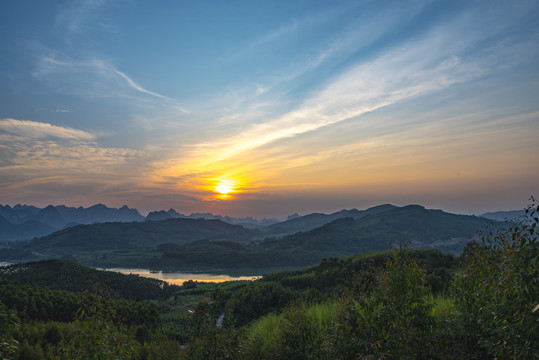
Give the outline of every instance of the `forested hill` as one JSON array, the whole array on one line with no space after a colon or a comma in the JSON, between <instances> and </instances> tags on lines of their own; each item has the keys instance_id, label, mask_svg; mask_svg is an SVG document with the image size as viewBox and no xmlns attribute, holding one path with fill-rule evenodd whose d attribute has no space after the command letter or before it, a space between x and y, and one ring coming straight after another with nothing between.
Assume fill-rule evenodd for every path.
<instances>
[{"instance_id":1,"label":"forested hill","mask_svg":"<svg viewBox=\"0 0 539 360\"><path fill-rule=\"evenodd\" d=\"M110 249L125 249L155 246L162 243L171 243L179 245L200 240L248 240L259 232L255 230L246 229L238 225L233 225L217 220L189 219L179 218L159 221L120 223L105 223L89 225L80 225L65 229L32 241L31 246L34 251L50 251L56 248L91 251Z\"/></svg>"},{"instance_id":2,"label":"forested hill","mask_svg":"<svg viewBox=\"0 0 539 360\"><path fill-rule=\"evenodd\" d=\"M299 217L289 220L268 226L261 230L270 235L284 235L293 234L302 231L308 231L319 227L338 219L351 217L349 218L359 219L368 215L379 214L397 207L389 204L385 204L363 210L354 209L348 210L343 210L330 214L314 213Z\"/></svg>"},{"instance_id":3,"label":"forested hill","mask_svg":"<svg viewBox=\"0 0 539 360\"><path fill-rule=\"evenodd\" d=\"M297 233L272 241L272 248L290 249L299 248L312 251L325 252L336 251L335 255L342 255L366 252L387 250L400 240L406 243L413 248L436 248L457 253L461 251L476 231L481 230L492 224L492 220L472 216L451 214L438 210L430 210L418 205L410 205L374 214L370 214L359 219L349 218L342 218L310 231Z\"/></svg>"},{"instance_id":4,"label":"forested hill","mask_svg":"<svg viewBox=\"0 0 539 360\"><path fill-rule=\"evenodd\" d=\"M115 272L99 270L81 265L71 260L50 259L39 261L16 264L0 267L0 281L4 280L43 287L53 290L61 290L77 292L93 292L95 286L99 286L102 293L106 293L115 298L134 300L141 300L163 298L170 296L171 292L178 287L157 279L146 278L135 275L127 275Z\"/></svg>"}]
</instances>

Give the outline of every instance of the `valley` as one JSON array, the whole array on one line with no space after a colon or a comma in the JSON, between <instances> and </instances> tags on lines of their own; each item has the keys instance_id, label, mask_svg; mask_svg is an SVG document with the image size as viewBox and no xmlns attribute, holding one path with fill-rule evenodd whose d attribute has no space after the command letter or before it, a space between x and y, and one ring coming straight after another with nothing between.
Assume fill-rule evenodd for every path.
<instances>
[{"instance_id":1,"label":"valley","mask_svg":"<svg viewBox=\"0 0 539 360\"><path fill-rule=\"evenodd\" d=\"M110 358L200 359L205 358L266 359L293 354L299 359L308 354L317 358L349 358L350 354L416 353L439 354L464 360L471 353L483 358L493 351L473 343L462 345L460 340L472 336L497 339L488 329L476 328L479 305L500 317L508 307L513 315L503 321L518 323L519 352L524 358L536 350L530 341L537 327L533 312L525 310L534 306L537 256L537 207L530 208L525 222L494 224L487 219L452 214L412 205L390 208L363 216L337 218L315 228L280 237L263 237L261 230L247 229L218 220L186 219L79 225L2 250L28 252L29 258L64 257L21 262L0 267L0 308L8 350L0 348L3 354L16 354L17 358L76 358L81 351L87 355L98 351ZM247 265L261 276L206 282L186 278L175 282L157 279L166 275L166 270L147 272L125 274L115 265L111 272L82 265L81 261L110 262L114 264L150 264L169 268L211 269L215 272L243 272ZM514 293L516 278L528 291ZM486 226L472 239L467 236L478 226ZM373 345L368 348L354 342L359 339ZM274 271L275 264L281 264L286 270ZM489 329L497 327L496 321L488 323ZM391 342L397 335L403 342ZM455 255L456 244L463 249Z\"/></svg>"}]
</instances>

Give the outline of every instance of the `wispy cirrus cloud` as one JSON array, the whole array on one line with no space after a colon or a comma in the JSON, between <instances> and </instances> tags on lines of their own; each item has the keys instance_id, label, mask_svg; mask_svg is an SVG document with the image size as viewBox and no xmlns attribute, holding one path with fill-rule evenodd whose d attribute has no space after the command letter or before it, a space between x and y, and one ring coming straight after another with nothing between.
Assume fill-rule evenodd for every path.
<instances>
[{"instance_id":1,"label":"wispy cirrus cloud","mask_svg":"<svg viewBox=\"0 0 539 360\"><path fill-rule=\"evenodd\" d=\"M6 132L11 134L33 139L47 138L50 137L69 140L74 140L87 141L94 140L96 136L85 131L63 126L57 126L52 124L27 120L20 120L9 118L4 119L0 119L0 132Z\"/></svg>"},{"instance_id":2,"label":"wispy cirrus cloud","mask_svg":"<svg viewBox=\"0 0 539 360\"><path fill-rule=\"evenodd\" d=\"M109 67L105 67L106 70L116 74L125 80L130 87L142 93L150 95L172 102L176 101L172 99L163 95L150 91L144 88L138 84L124 73L112 67L108 66Z\"/></svg>"},{"instance_id":3,"label":"wispy cirrus cloud","mask_svg":"<svg viewBox=\"0 0 539 360\"><path fill-rule=\"evenodd\" d=\"M32 74L35 78L48 79L54 76L54 82L60 82L64 81L70 83L70 88L77 89L84 92L92 92L92 89L96 89L95 95L104 96L127 97L130 95L121 89L127 88L143 94L158 98L172 104L177 104L177 101L171 98L144 88L126 74L107 62L98 58L94 58L87 60L75 60L65 56L61 60L59 54L49 50L49 55L39 57L36 69Z\"/></svg>"},{"instance_id":4,"label":"wispy cirrus cloud","mask_svg":"<svg viewBox=\"0 0 539 360\"><path fill-rule=\"evenodd\" d=\"M199 145L200 153L210 154L210 163L222 161L245 151L253 149L284 138L290 138L350 119L356 118L362 115L393 104L444 89L455 84L480 77L484 72L479 65L473 62L464 62L452 54L449 37L440 43L439 34L437 34L407 46L400 50L389 52L370 61L359 64L338 76L323 89L307 100L296 109L274 119L270 119L251 126L237 135L220 142L203 143Z\"/></svg>"},{"instance_id":5,"label":"wispy cirrus cloud","mask_svg":"<svg viewBox=\"0 0 539 360\"><path fill-rule=\"evenodd\" d=\"M426 5L421 3L414 3L405 11L397 11L391 8L383 8L348 23L338 34L330 33L298 57L272 70L272 65L268 64L267 72L262 76L247 83L227 87L227 94L217 94L218 99L210 99L209 104L214 102L226 104L225 109L238 109L235 113L223 116L224 122L228 123L232 117L237 122L249 122L253 120L252 108L262 108L265 104L269 108L275 108L277 104L272 100L282 101L294 87L301 87L301 78L315 77L317 82L324 83L328 75L317 72L322 65L331 64L335 65L352 54L359 53L365 48L376 42L388 32L413 18ZM287 24L272 30L264 34L233 54L233 58L237 60L248 58L251 53L259 54L264 51L272 51L275 45L283 42L292 37L301 37L322 26L336 21L359 4L348 3L342 6L333 7L323 12L292 20ZM298 94L294 94L291 98L297 98ZM232 60L225 57L224 61Z\"/></svg>"},{"instance_id":6,"label":"wispy cirrus cloud","mask_svg":"<svg viewBox=\"0 0 539 360\"><path fill-rule=\"evenodd\" d=\"M271 144L294 143L303 135L346 122L365 123L365 134L361 130L361 126L356 126L354 130L365 144L374 141L381 135L371 133L372 120L365 120L363 116L383 108L416 100L439 92L457 85L469 83L493 74L502 69L512 68L538 51L530 49L530 39L519 42L503 44L502 49L487 44L491 33L500 31L500 24L487 25L487 30L471 16L465 14L432 29L420 36L410 38L382 49L373 56L358 59L355 63L339 74L327 80L326 84L295 108L278 115L263 112L273 105L266 100L252 103L247 114L251 123L232 135L228 132L183 148L181 157L155 163L154 179L159 179L161 175L170 179L176 179L209 177L213 174L254 170L264 155L271 159L261 161L278 172L285 160L289 166L305 166L327 158L332 152L330 144L326 144L324 152L311 147L311 154L301 157L295 156L302 151L299 142L296 149L291 144L289 153L274 157L267 152ZM395 117L390 123L376 125L380 127L393 128L392 133L398 134L403 129L399 124L399 119ZM230 121L242 120L245 114L238 113L236 118L226 118ZM273 107L279 108L278 98ZM263 106L258 113L256 105Z\"/></svg>"},{"instance_id":7,"label":"wispy cirrus cloud","mask_svg":"<svg viewBox=\"0 0 539 360\"><path fill-rule=\"evenodd\" d=\"M127 74L121 71L97 54L75 58L50 48L45 48L41 45L37 45L42 54L38 56L37 66L32 75L38 78L47 78L52 82L57 82L58 88L62 88L62 83L67 83L67 91L73 91L88 95L123 97L131 97L126 91L128 89L163 100L182 112L186 112L176 100L145 88ZM56 16L56 26L65 31L66 39L69 43L76 33L91 31L100 31L114 26L106 23L103 17L107 13L99 10L99 19L96 18L95 12L106 6L111 1L107 0L75 0L60 6Z\"/></svg>"}]
</instances>

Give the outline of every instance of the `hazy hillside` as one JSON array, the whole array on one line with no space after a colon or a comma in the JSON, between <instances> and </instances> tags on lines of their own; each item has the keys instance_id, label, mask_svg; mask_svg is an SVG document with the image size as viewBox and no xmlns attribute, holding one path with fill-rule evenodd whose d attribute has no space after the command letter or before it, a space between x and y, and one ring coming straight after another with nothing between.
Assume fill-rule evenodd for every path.
<instances>
[{"instance_id":1,"label":"hazy hillside","mask_svg":"<svg viewBox=\"0 0 539 360\"><path fill-rule=\"evenodd\" d=\"M5 219L3 216L0 216L0 241L8 241L27 238L28 239L38 236L41 236L55 231L55 229L51 227L33 220L28 220L22 223L18 224L13 224Z\"/></svg>"},{"instance_id":2,"label":"hazy hillside","mask_svg":"<svg viewBox=\"0 0 539 360\"><path fill-rule=\"evenodd\" d=\"M0 205L0 216L4 217L8 221L13 224L19 224L34 218L41 209L33 206L30 206L17 204L13 207L6 205Z\"/></svg>"},{"instance_id":3,"label":"hazy hillside","mask_svg":"<svg viewBox=\"0 0 539 360\"><path fill-rule=\"evenodd\" d=\"M497 221L516 220L524 216L525 214L525 210L513 210L511 211L506 211L488 212L481 215L479 216L489 219Z\"/></svg>"},{"instance_id":4,"label":"hazy hillside","mask_svg":"<svg viewBox=\"0 0 539 360\"><path fill-rule=\"evenodd\" d=\"M68 207L63 205L57 206L49 205L42 209L37 207L17 204L13 207L0 205L0 215L5 221L0 221L0 241L19 240L27 240L37 236L46 235L63 228L79 224L87 224L107 222L122 222L141 221L145 218L135 209L129 209L126 205L119 209L109 208L101 203L88 208L78 207Z\"/></svg>"},{"instance_id":5,"label":"hazy hillside","mask_svg":"<svg viewBox=\"0 0 539 360\"><path fill-rule=\"evenodd\" d=\"M90 224L98 222L122 222L143 221L144 217L139 213L137 209L133 209L129 208L125 205L120 208L110 208L102 204L97 204L87 208L81 207L76 208L74 207L68 207L61 205L55 207L66 221L69 223L86 224Z\"/></svg>"},{"instance_id":6,"label":"hazy hillside","mask_svg":"<svg viewBox=\"0 0 539 360\"><path fill-rule=\"evenodd\" d=\"M147 222L148 221L157 221L175 218L184 217L183 215L179 214L172 209L168 210L170 211L159 210L161 211L153 211L149 213L146 217Z\"/></svg>"},{"instance_id":7,"label":"hazy hillside","mask_svg":"<svg viewBox=\"0 0 539 360\"><path fill-rule=\"evenodd\" d=\"M62 205L57 206L49 205L42 209L37 207L17 204L13 207L0 205L0 215L13 224L19 224L29 220L37 221L57 229L61 228L70 223L83 224L89 224L99 222L123 221L127 222L134 221L141 221L145 218L135 209L131 209L125 206L118 209L114 208L110 208L102 204L97 204L87 208L81 207L76 208Z\"/></svg>"},{"instance_id":8,"label":"hazy hillside","mask_svg":"<svg viewBox=\"0 0 539 360\"><path fill-rule=\"evenodd\" d=\"M182 217L194 219L203 219L208 220L212 219L216 220L220 220L231 224L240 225L247 228L255 229L259 229L279 222L279 220L271 218L271 219L264 218L260 219L256 219L252 217L248 217L238 218L235 217L218 215L210 213L192 213L189 215L183 215L178 213L173 209L166 212L168 215L163 214L163 212L153 212L159 214L155 214L149 213L153 216L167 216L169 215L174 218L178 217Z\"/></svg>"}]
</instances>

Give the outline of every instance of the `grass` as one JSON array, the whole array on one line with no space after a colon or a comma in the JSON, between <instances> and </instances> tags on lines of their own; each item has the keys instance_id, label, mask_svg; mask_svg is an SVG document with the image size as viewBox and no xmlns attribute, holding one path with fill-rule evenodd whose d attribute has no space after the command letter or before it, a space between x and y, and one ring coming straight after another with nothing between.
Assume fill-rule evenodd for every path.
<instances>
[{"instance_id":1,"label":"grass","mask_svg":"<svg viewBox=\"0 0 539 360\"><path fill-rule=\"evenodd\" d=\"M275 346L276 336L283 320L283 315L279 314L271 313L253 322L246 330L247 340L250 344L255 344L260 348L259 350L261 354L268 354ZM306 308L306 315L312 318L317 325L321 328L328 327L332 325L335 319L336 310L339 306L339 302L335 300L309 306Z\"/></svg>"},{"instance_id":2,"label":"grass","mask_svg":"<svg viewBox=\"0 0 539 360\"><path fill-rule=\"evenodd\" d=\"M429 294L427 298L427 303L431 304L432 306L431 314L434 318L438 319L442 319L452 317L454 317L456 310L454 302L450 297L445 296L441 294L435 295Z\"/></svg>"},{"instance_id":3,"label":"grass","mask_svg":"<svg viewBox=\"0 0 539 360\"><path fill-rule=\"evenodd\" d=\"M329 301L324 303L312 305L307 310L307 314L313 317L317 325L321 327L326 327L332 324L334 320L337 309L339 305L338 301L332 300L334 301Z\"/></svg>"},{"instance_id":4,"label":"grass","mask_svg":"<svg viewBox=\"0 0 539 360\"><path fill-rule=\"evenodd\" d=\"M271 313L253 322L247 329L247 341L252 344L258 344L260 353L265 354L269 352L275 345L276 336L281 320L282 316L274 313Z\"/></svg>"}]
</instances>

